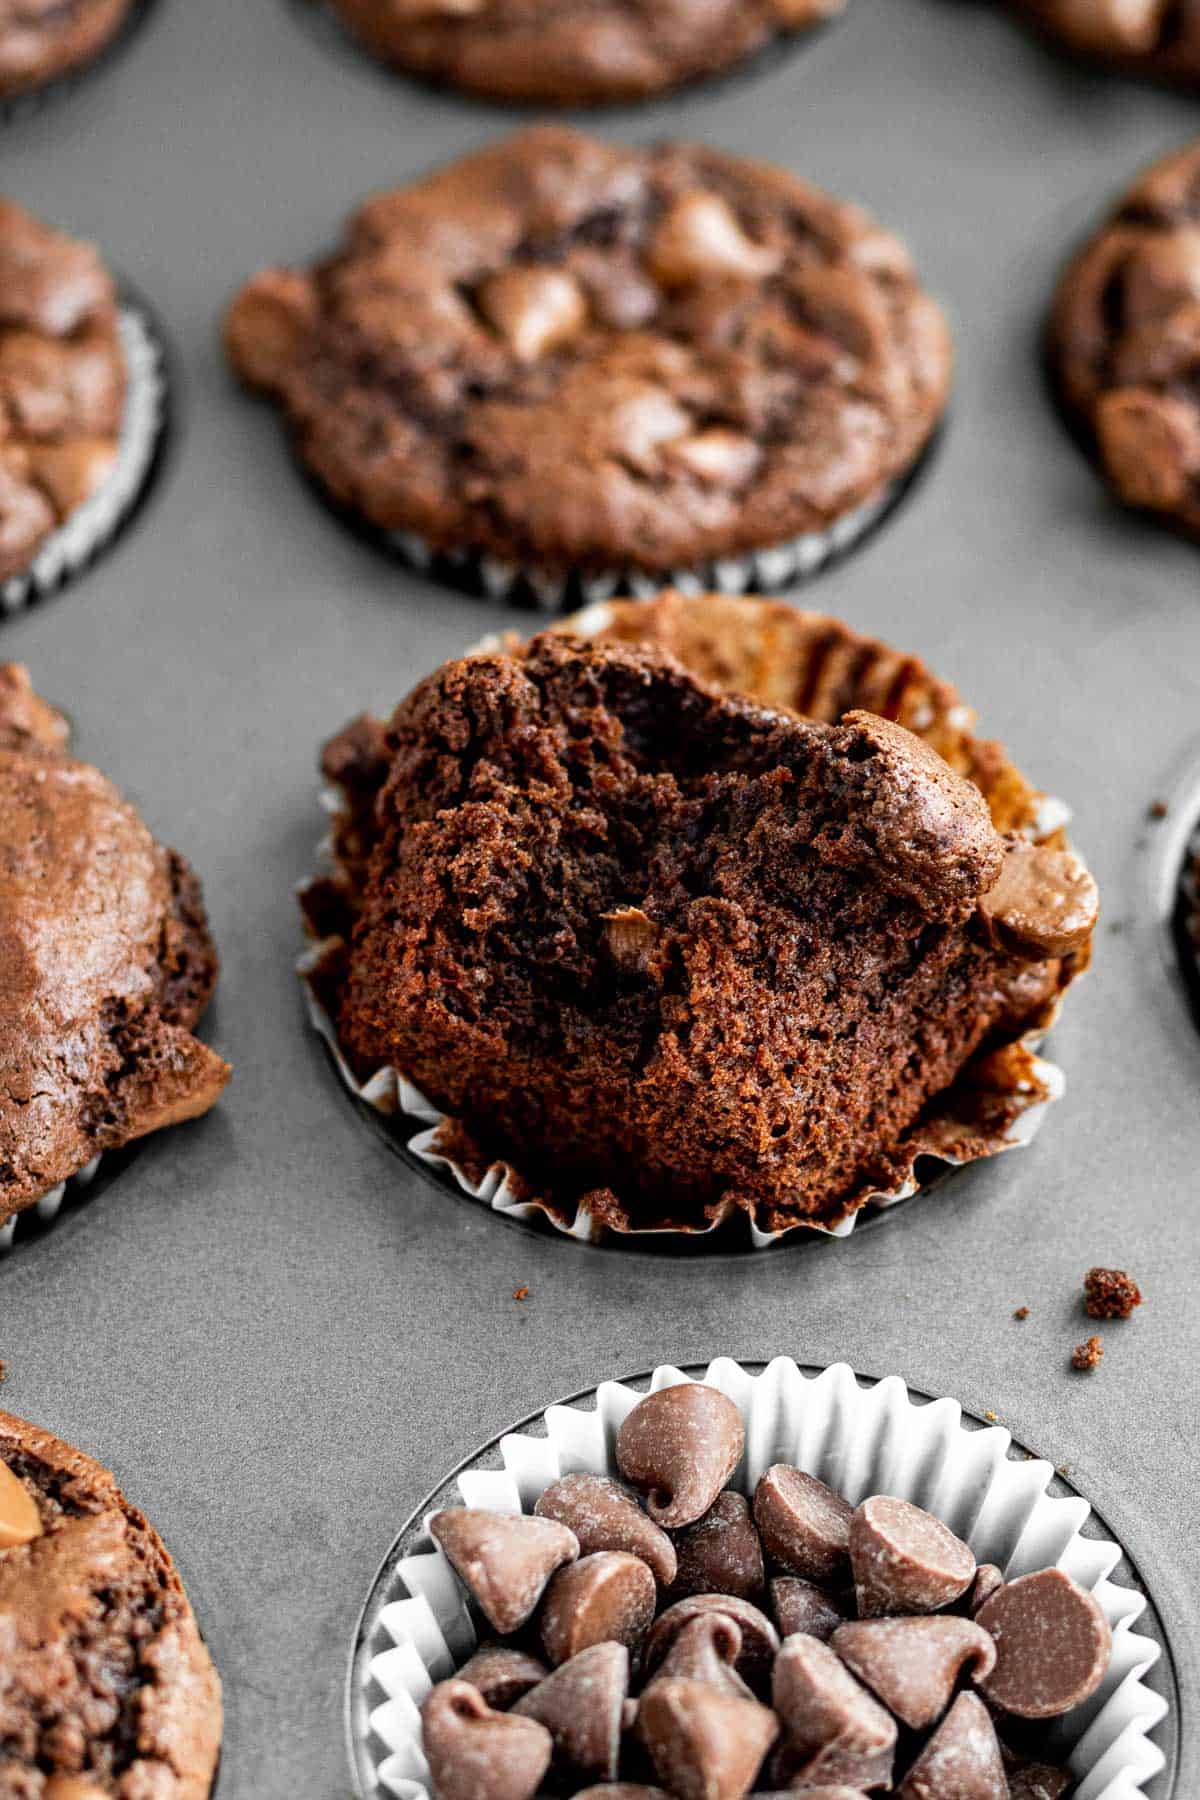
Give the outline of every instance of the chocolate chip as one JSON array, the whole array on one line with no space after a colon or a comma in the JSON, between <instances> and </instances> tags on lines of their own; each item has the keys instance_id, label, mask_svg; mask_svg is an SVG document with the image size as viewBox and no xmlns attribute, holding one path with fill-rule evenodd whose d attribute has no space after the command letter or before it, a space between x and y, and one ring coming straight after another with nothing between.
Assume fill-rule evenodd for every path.
<instances>
[{"instance_id":1,"label":"chocolate chip","mask_svg":"<svg viewBox=\"0 0 1200 1800\"><path fill-rule=\"evenodd\" d=\"M510 1634L530 1619L554 1570L577 1557L579 1548L573 1533L554 1521L528 1516L500 1514L480 1509L450 1509L433 1515L428 1528L494 1629L503 1635Z\"/></svg>"},{"instance_id":2,"label":"chocolate chip","mask_svg":"<svg viewBox=\"0 0 1200 1800\"><path fill-rule=\"evenodd\" d=\"M784 1728L783 1751L777 1761L784 1786L845 1785L868 1787L891 1785L897 1727L881 1705L850 1673L830 1647L813 1637L799 1635L786 1639L773 1670L773 1702Z\"/></svg>"},{"instance_id":3,"label":"chocolate chip","mask_svg":"<svg viewBox=\"0 0 1200 1800\"><path fill-rule=\"evenodd\" d=\"M709 1510L736 1467L744 1449L745 1435L741 1417L733 1403L713 1387L691 1382L659 1390L643 1398L624 1420L617 1437L616 1456L621 1473L645 1494L648 1512L658 1524L674 1530L693 1523Z\"/></svg>"},{"instance_id":4,"label":"chocolate chip","mask_svg":"<svg viewBox=\"0 0 1200 1800\"><path fill-rule=\"evenodd\" d=\"M655 1615L656 1589L651 1571L640 1558L624 1552L596 1552L560 1570L548 1585L539 1618L543 1646L552 1665L561 1665L591 1646L611 1641L636 1652Z\"/></svg>"},{"instance_id":5,"label":"chocolate chip","mask_svg":"<svg viewBox=\"0 0 1200 1800\"><path fill-rule=\"evenodd\" d=\"M4 1462L0 1460L0 1551L11 1549L28 1543L41 1535L42 1527L39 1511L31 1492Z\"/></svg>"},{"instance_id":6,"label":"chocolate chip","mask_svg":"<svg viewBox=\"0 0 1200 1800\"><path fill-rule=\"evenodd\" d=\"M997 1654L990 1634L974 1621L954 1616L879 1619L846 1623L833 1633L830 1646L850 1669L902 1723L917 1731L933 1724L946 1711L961 1675L968 1671L977 1682L992 1672Z\"/></svg>"},{"instance_id":7,"label":"chocolate chip","mask_svg":"<svg viewBox=\"0 0 1200 1800\"><path fill-rule=\"evenodd\" d=\"M755 1688L768 1679L772 1662L780 1647L779 1637L769 1619L751 1603L734 1596L696 1595L677 1602L663 1611L655 1622L645 1645L644 1658L647 1672L651 1672L660 1664L678 1633L693 1619L713 1613L724 1614L737 1623L742 1635L742 1646L736 1665L739 1673Z\"/></svg>"},{"instance_id":8,"label":"chocolate chip","mask_svg":"<svg viewBox=\"0 0 1200 1800\"><path fill-rule=\"evenodd\" d=\"M980 1609L995 1591L1005 1584L1002 1572L995 1564L988 1564L979 1565L967 1601L966 1610L972 1618L976 1617Z\"/></svg>"},{"instance_id":9,"label":"chocolate chip","mask_svg":"<svg viewBox=\"0 0 1200 1800\"><path fill-rule=\"evenodd\" d=\"M423 1746L437 1800L532 1800L549 1766L553 1746L550 1732L538 1722L491 1710L477 1689L463 1680L450 1680L434 1686L422 1705Z\"/></svg>"},{"instance_id":10,"label":"chocolate chip","mask_svg":"<svg viewBox=\"0 0 1200 1800\"><path fill-rule=\"evenodd\" d=\"M1085 1702L1098 1688L1110 1660L1113 1634L1096 1599L1061 1570L1051 1568L1019 1578L1001 1587L982 1607L977 1620L995 1639L997 1658L993 1672L978 1684L988 1701L1021 1718L1043 1719L1057 1716Z\"/></svg>"},{"instance_id":11,"label":"chocolate chip","mask_svg":"<svg viewBox=\"0 0 1200 1800\"><path fill-rule=\"evenodd\" d=\"M979 910L993 937L1014 954L1042 959L1061 957L1085 944L1093 932L1099 912L1099 896L1095 880L1074 852L1023 842L1009 844L1002 869L993 887L979 899Z\"/></svg>"},{"instance_id":12,"label":"chocolate chip","mask_svg":"<svg viewBox=\"0 0 1200 1800\"><path fill-rule=\"evenodd\" d=\"M1048 1764L1028 1762L1008 1763L1007 1772L1010 1800L1060 1800L1071 1786L1074 1779L1070 1771Z\"/></svg>"},{"instance_id":13,"label":"chocolate chip","mask_svg":"<svg viewBox=\"0 0 1200 1800\"><path fill-rule=\"evenodd\" d=\"M975 1558L967 1546L934 1516L906 1500L877 1495L864 1502L853 1515L849 1536L850 1554L860 1617L869 1618L895 1614L921 1614L933 1612L957 1599L968 1588L976 1572Z\"/></svg>"},{"instance_id":14,"label":"chocolate chip","mask_svg":"<svg viewBox=\"0 0 1200 1800\"><path fill-rule=\"evenodd\" d=\"M651 1681L674 1678L703 1681L744 1698L753 1698L752 1692L735 1670L742 1647L742 1633L736 1622L727 1614L714 1612L698 1615L683 1626L674 1639Z\"/></svg>"},{"instance_id":15,"label":"chocolate chip","mask_svg":"<svg viewBox=\"0 0 1200 1800\"><path fill-rule=\"evenodd\" d=\"M649 1755L660 1781L679 1800L739 1800L751 1789L765 1757L778 1734L779 1723L772 1711L754 1700L739 1697L698 1681L675 1678L653 1683L640 1701L634 1733Z\"/></svg>"},{"instance_id":16,"label":"chocolate chip","mask_svg":"<svg viewBox=\"0 0 1200 1800\"><path fill-rule=\"evenodd\" d=\"M839 1625L854 1617L853 1597L829 1593L801 1577L783 1576L772 1579L769 1585L772 1608L781 1636L786 1637L798 1633L806 1633L827 1642Z\"/></svg>"},{"instance_id":17,"label":"chocolate chip","mask_svg":"<svg viewBox=\"0 0 1200 1800\"><path fill-rule=\"evenodd\" d=\"M480 1692L489 1706L496 1710L505 1711L547 1676L549 1670L537 1659L511 1647L500 1645L483 1645L457 1673L457 1678L468 1682Z\"/></svg>"},{"instance_id":18,"label":"chocolate chip","mask_svg":"<svg viewBox=\"0 0 1200 1800\"><path fill-rule=\"evenodd\" d=\"M676 1548L669 1537L647 1517L636 1497L612 1478L586 1473L572 1473L559 1479L541 1495L534 1508L536 1516L552 1518L574 1531L583 1556L602 1550L622 1551L639 1556L646 1563L661 1586L667 1587L676 1579Z\"/></svg>"},{"instance_id":19,"label":"chocolate chip","mask_svg":"<svg viewBox=\"0 0 1200 1800\"><path fill-rule=\"evenodd\" d=\"M778 1464L768 1469L756 1485L753 1512L766 1553L773 1564L787 1572L822 1582L834 1582L849 1575L849 1531L853 1510L846 1501L818 1479L790 1465Z\"/></svg>"},{"instance_id":20,"label":"chocolate chip","mask_svg":"<svg viewBox=\"0 0 1200 1800\"><path fill-rule=\"evenodd\" d=\"M557 1770L602 1781L614 1781L618 1771L624 1705L629 1685L629 1652L623 1643L601 1642L588 1647L558 1668L516 1704L513 1711L518 1716L534 1719L548 1728L554 1741L554 1759Z\"/></svg>"},{"instance_id":21,"label":"chocolate chip","mask_svg":"<svg viewBox=\"0 0 1200 1800\"><path fill-rule=\"evenodd\" d=\"M985 1705L972 1693L961 1693L897 1790L897 1800L1008 1800L1009 1791L996 1734Z\"/></svg>"},{"instance_id":22,"label":"chocolate chip","mask_svg":"<svg viewBox=\"0 0 1200 1800\"><path fill-rule=\"evenodd\" d=\"M763 1550L745 1497L733 1490L725 1490L699 1521L680 1532L676 1539L677 1571L672 1588L673 1599L704 1593L735 1595L748 1599L759 1599L765 1586Z\"/></svg>"}]
</instances>

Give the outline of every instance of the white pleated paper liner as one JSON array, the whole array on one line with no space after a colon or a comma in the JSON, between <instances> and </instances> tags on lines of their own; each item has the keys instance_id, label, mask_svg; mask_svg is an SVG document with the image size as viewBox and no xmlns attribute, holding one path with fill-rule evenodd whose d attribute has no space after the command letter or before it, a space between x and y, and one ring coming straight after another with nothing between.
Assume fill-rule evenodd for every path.
<instances>
[{"instance_id":1,"label":"white pleated paper liner","mask_svg":"<svg viewBox=\"0 0 1200 1800\"><path fill-rule=\"evenodd\" d=\"M0 615L11 614L54 593L88 568L131 522L148 494L161 460L169 409L166 349L157 324L142 300L123 295L117 320L126 365L127 381L123 418L115 466L107 481L46 541L27 570L0 583Z\"/></svg>"},{"instance_id":2,"label":"white pleated paper liner","mask_svg":"<svg viewBox=\"0 0 1200 1800\"><path fill-rule=\"evenodd\" d=\"M284 0L287 8L332 54L373 65L377 73L393 81L407 82L470 106L515 112L554 111L553 103L545 98L527 101L501 96L492 96L393 65L372 51L328 0ZM685 99L701 88L714 92L759 80L813 45L838 24L838 13L800 30L778 32L756 50L721 69L693 76L661 91L632 99L565 103L560 110L599 113L667 105L676 99Z\"/></svg>"},{"instance_id":3,"label":"white pleated paper liner","mask_svg":"<svg viewBox=\"0 0 1200 1800\"><path fill-rule=\"evenodd\" d=\"M1179 871L1175 908L1172 922L1176 951L1195 1017L1200 1026L1200 822L1198 820L1187 841Z\"/></svg>"},{"instance_id":4,"label":"white pleated paper liner","mask_svg":"<svg viewBox=\"0 0 1200 1800\"><path fill-rule=\"evenodd\" d=\"M897 1494L933 1512L969 1543L979 1562L995 1562L1010 1579L1056 1565L1096 1596L1113 1630L1113 1657L1098 1691L1084 1705L1045 1725L1039 1755L1069 1766L1076 1782L1072 1800L1135 1800L1166 1766L1166 1754L1154 1737L1171 1704L1144 1679L1163 1653L1160 1642L1133 1629L1148 1604L1146 1594L1112 1578L1124 1554L1119 1545L1097 1535L1088 1501L1063 1489L1050 1462L1023 1455L1002 1426L978 1427L951 1398L925 1402L895 1376L864 1386L844 1363L809 1376L788 1358L778 1358L756 1376L728 1358L714 1361L701 1378L733 1399L746 1423L746 1451L731 1484L748 1495L767 1466L788 1461L825 1481L855 1505L873 1493ZM380 1570L360 1620L349 1672L346 1721L356 1791L367 1800L429 1800L428 1770L422 1747L419 1707L432 1685L451 1676L475 1648L477 1624L458 1579L419 1514L405 1526ZM557 1406L491 1445L457 1472L457 1498L464 1505L507 1513L530 1512L543 1490L562 1474L580 1470L616 1476L614 1449L618 1427L642 1394L632 1386L609 1381L584 1399ZM670 1366L657 1369L648 1383L653 1391L691 1378ZM448 1481L436 1496L439 1503L457 1503Z\"/></svg>"},{"instance_id":5,"label":"white pleated paper liner","mask_svg":"<svg viewBox=\"0 0 1200 1800\"><path fill-rule=\"evenodd\" d=\"M81 1197L96 1177L102 1158L98 1155L72 1176L59 1183L30 1206L10 1217L0 1228L0 1259L17 1244L58 1217L69 1198Z\"/></svg>"},{"instance_id":6,"label":"white pleated paper liner","mask_svg":"<svg viewBox=\"0 0 1200 1800\"><path fill-rule=\"evenodd\" d=\"M68 96L81 84L100 71L126 48L153 10L158 0L134 0L130 10L113 35L96 54L77 66L36 85L0 99L0 128L21 122Z\"/></svg>"},{"instance_id":7,"label":"white pleated paper liner","mask_svg":"<svg viewBox=\"0 0 1200 1800\"><path fill-rule=\"evenodd\" d=\"M513 565L470 548L450 553L434 548L409 531L386 531L337 499L302 463L298 465L306 482L328 511L353 535L393 561L474 598L557 614L616 597L649 598L671 588L681 593L766 594L795 589L818 576L850 552L859 548L896 510L926 472L940 442L944 426L934 433L910 469L880 492L836 519L827 527L742 556L713 559L694 566L652 573L625 566L597 573L551 571Z\"/></svg>"}]
</instances>

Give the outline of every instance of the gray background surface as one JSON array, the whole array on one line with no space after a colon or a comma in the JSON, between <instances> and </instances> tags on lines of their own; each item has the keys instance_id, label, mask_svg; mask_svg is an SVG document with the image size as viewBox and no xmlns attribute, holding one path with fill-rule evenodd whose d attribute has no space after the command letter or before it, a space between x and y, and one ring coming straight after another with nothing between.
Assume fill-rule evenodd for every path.
<instances>
[{"instance_id":1,"label":"gray background surface","mask_svg":"<svg viewBox=\"0 0 1200 1800\"><path fill-rule=\"evenodd\" d=\"M991 1411L1070 1474L1123 1537L1160 1605L1184 1686L1182 1795L1200 1791L1197 1210L1199 1044L1163 963L1147 887L1178 817L1149 827L1144 814L1196 750L1199 552L1109 508L1046 401L1036 368L1035 333L1063 251L1136 168L1196 130L1196 102L1072 70L1025 39L999 10L955 0L859 0L817 44L740 80L598 122L611 135L691 134L777 159L871 207L908 238L957 330L961 364L952 425L932 475L870 545L809 589L806 600L922 654L961 687L1038 783L1069 799L1106 903L1096 965L1053 1036L1070 1087L1033 1150L970 1171L844 1244L681 1262L537 1237L437 1192L379 1143L345 1099L301 1019L292 884L314 864L317 742L355 710L388 708L420 673L511 616L398 571L346 536L297 481L270 413L235 393L218 353L217 314L236 283L261 263L316 254L355 200L504 130L505 114L395 82L305 30L283 0L165 0L126 54L62 104L0 133L0 186L40 212L93 237L162 312L180 357L182 427L168 475L140 522L100 566L54 601L0 627L0 654L29 662L39 686L75 714L80 750L119 781L203 875L225 970L208 1033L237 1066L229 1096L204 1123L150 1142L109 1189L0 1265L2 1401L109 1461L175 1550L226 1683L225 1797L347 1794L340 1693L354 1622L375 1568L400 1522L451 1465L520 1415L610 1375L716 1355L848 1362ZM1149 1297L1092 1380L1069 1374L1082 1272L1096 1260L1131 1266Z\"/></svg>"}]
</instances>

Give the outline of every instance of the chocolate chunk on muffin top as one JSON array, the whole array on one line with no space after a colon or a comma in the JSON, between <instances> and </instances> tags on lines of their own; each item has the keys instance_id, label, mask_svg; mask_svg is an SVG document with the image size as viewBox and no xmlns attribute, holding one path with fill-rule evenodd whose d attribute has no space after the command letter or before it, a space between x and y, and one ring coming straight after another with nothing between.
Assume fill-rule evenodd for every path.
<instances>
[{"instance_id":1,"label":"chocolate chunk on muffin top","mask_svg":"<svg viewBox=\"0 0 1200 1800\"><path fill-rule=\"evenodd\" d=\"M1039 32L1077 53L1111 63L1133 73L1189 85L1200 84L1200 15L1195 8L1178 0L1010 0Z\"/></svg>"},{"instance_id":2,"label":"chocolate chunk on muffin top","mask_svg":"<svg viewBox=\"0 0 1200 1800\"><path fill-rule=\"evenodd\" d=\"M1050 327L1049 352L1063 401L1085 431L1116 494L1131 505L1157 512L1192 534L1200 533L1200 296L1200 140L1148 169L1066 270L1056 294Z\"/></svg>"},{"instance_id":3,"label":"chocolate chunk on muffin top","mask_svg":"<svg viewBox=\"0 0 1200 1800\"><path fill-rule=\"evenodd\" d=\"M0 582L25 570L49 535L101 486L114 469L122 420L126 375L113 282L93 247L49 228L13 202L0 197Z\"/></svg>"},{"instance_id":4,"label":"chocolate chunk on muffin top","mask_svg":"<svg viewBox=\"0 0 1200 1800\"><path fill-rule=\"evenodd\" d=\"M905 249L860 211L770 167L690 144L626 150L562 128L539 128L468 157L408 188L369 201L352 220L342 249L311 272L271 269L254 278L235 300L227 322L228 349L241 376L282 403L302 459L339 502L383 530L410 532L439 550L472 551L532 572L664 571L763 549L822 528L888 492L925 446L945 404L952 360L943 317L918 284Z\"/></svg>"},{"instance_id":5,"label":"chocolate chunk on muffin top","mask_svg":"<svg viewBox=\"0 0 1200 1800\"><path fill-rule=\"evenodd\" d=\"M38 87L55 78L77 70L95 58L110 43L131 11L136 0L0 0L0 100Z\"/></svg>"},{"instance_id":6,"label":"chocolate chunk on muffin top","mask_svg":"<svg viewBox=\"0 0 1200 1800\"><path fill-rule=\"evenodd\" d=\"M841 10L845 0L331 0L335 8L376 55L400 68L486 96L545 105L590 104L640 98L728 68L781 34L805 31Z\"/></svg>"},{"instance_id":7,"label":"chocolate chunk on muffin top","mask_svg":"<svg viewBox=\"0 0 1200 1800\"><path fill-rule=\"evenodd\" d=\"M229 1067L191 1032L212 993L218 969L198 882L183 858L157 844L135 810L99 771L66 755L66 723L33 694L24 669L0 664L0 1095L0 1224L80 1169L99 1153L208 1110L228 1081Z\"/></svg>"},{"instance_id":8,"label":"chocolate chunk on muffin top","mask_svg":"<svg viewBox=\"0 0 1200 1800\"><path fill-rule=\"evenodd\" d=\"M84 1454L21 1419L0 1412L0 1791L16 1800L206 1800L215 1774L222 1725L221 1686L171 1557L151 1525L123 1496L109 1472Z\"/></svg>"},{"instance_id":9,"label":"chocolate chunk on muffin top","mask_svg":"<svg viewBox=\"0 0 1200 1800\"><path fill-rule=\"evenodd\" d=\"M359 918L336 992L338 1042L360 1072L392 1064L544 1193L587 1198L600 1215L696 1221L734 1203L768 1229L839 1217L904 1164L904 1133L979 1049L1037 1022L1058 985L1060 951L1009 940L982 904L1016 848L994 831L983 796L908 731L865 713L828 727L716 694L666 657L642 650L587 646L546 634L521 659L484 655L448 665L414 691L376 742L330 758L378 796L361 815Z\"/></svg>"}]
</instances>

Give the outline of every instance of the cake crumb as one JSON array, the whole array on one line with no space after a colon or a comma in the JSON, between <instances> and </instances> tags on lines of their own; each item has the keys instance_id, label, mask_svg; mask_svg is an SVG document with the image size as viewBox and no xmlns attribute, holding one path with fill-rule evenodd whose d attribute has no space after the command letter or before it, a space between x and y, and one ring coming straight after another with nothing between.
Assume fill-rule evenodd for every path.
<instances>
[{"instance_id":1,"label":"cake crumb","mask_svg":"<svg viewBox=\"0 0 1200 1800\"><path fill-rule=\"evenodd\" d=\"M1085 1310L1089 1316L1096 1319L1127 1319L1142 1302L1142 1295L1136 1282L1124 1270L1094 1267L1084 1277Z\"/></svg>"},{"instance_id":2,"label":"cake crumb","mask_svg":"<svg viewBox=\"0 0 1200 1800\"><path fill-rule=\"evenodd\" d=\"M1081 1372L1091 1372L1098 1368L1103 1358L1104 1350L1101 1338L1097 1335L1093 1335L1085 1342L1076 1346L1072 1354L1071 1363L1074 1370Z\"/></svg>"},{"instance_id":3,"label":"cake crumb","mask_svg":"<svg viewBox=\"0 0 1200 1800\"><path fill-rule=\"evenodd\" d=\"M1148 816L1151 820L1160 821L1168 815L1168 804L1160 799L1156 799L1149 804L1148 811Z\"/></svg>"},{"instance_id":4,"label":"cake crumb","mask_svg":"<svg viewBox=\"0 0 1200 1800\"><path fill-rule=\"evenodd\" d=\"M1025 1321L1030 1315L1030 1309L1026 1304L1016 1308L1013 1314L1013 1318L1018 1321Z\"/></svg>"},{"instance_id":5,"label":"cake crumb","mask_svg":"<svg viewBox=\"0 0 1200 1800\"><path fill-rule=\"evenodd\" d=\"M514 1301L523 1302L529 1298L530 1289L527 1285L521 1285L514 1290L513 1297Z\"/></svg>"},{"instance_id":6,"label":"cake crumb","mask_svg":"<svg viewBox=\"0 0 1200 1800\"><path fill-rule=\"evenodd\" d=\"M6 1363L2 1360L0 1360L0 1383L4 1382L7 1376L7 1370Z\"/></svg>"},{"instance_id":7,"label":"cake crumb","mask_svg":"<svg viewBox=\"0 0 1200 1800\"><path fill-rule=\"evenodd\" d=\"M989 1410L985 1412L985 1419L990 1423L996 1423L998 1420L998 1414L994 1411Z\"/></svg>"}]
</instances>

